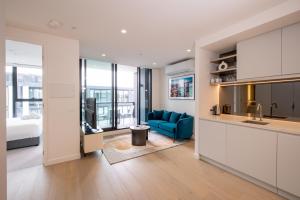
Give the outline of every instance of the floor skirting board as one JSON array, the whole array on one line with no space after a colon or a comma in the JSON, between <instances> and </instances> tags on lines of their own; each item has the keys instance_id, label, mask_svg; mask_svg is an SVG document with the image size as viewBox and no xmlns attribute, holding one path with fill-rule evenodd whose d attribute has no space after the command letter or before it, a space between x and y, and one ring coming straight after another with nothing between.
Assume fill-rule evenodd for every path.
<instances>
[{"instance_id":1,"label":"floor skirting board","mask_svg":"<svg viewBox=\"0 0 300 200\"><path fill-rule=\"evenodd\" d=\"M44 163L45 166L48 166L60 163L74 160L78 159L82 158L81 157L80 153L72 155L70 155L61 157L48 160L47 159Z\"/></svg>"},{"instance_id":2,"label":"floor skirting board","mask_svg":"<svg viewBox=\"0 0 300 200\"><path fill-rule=\"evenodd\" d=\"M290 200L300 200L300 197L298 197L292 194L286 192L279 189L278 188L278 193L279 195L284 197L285 198L289 199Z\"/></svg>"},{"instance_id":3,"label":"floor skirting board","mask_svg":"<svg viewBox=\"0 0 300 200\"><path fill-rule=\"evenodd\" d=\"M201 155L199 155L199 157L201 160L218 167L224 170L250 182L257 185L262 187L270 191L290 200L300 200L300 197L298 197L294 195L279 189L276 187L269 184L263 182L246 174L243 173L224 165L206 157ZM196 155L193 156L196 158Z\"/></svg>"}]
</instances>

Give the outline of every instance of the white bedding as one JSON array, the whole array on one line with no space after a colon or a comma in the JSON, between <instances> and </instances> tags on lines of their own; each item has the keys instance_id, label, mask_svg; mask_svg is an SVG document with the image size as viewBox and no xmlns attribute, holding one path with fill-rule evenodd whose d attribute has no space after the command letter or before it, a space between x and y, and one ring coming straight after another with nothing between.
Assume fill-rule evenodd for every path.
<instances>
[{"instance_id":1,"label":"white bedding","mask_svg":"<svg viewBox=\"0 0 300 200\"><path fill-rule=\"evenodd\" d=\"M7 141L10 141L22 139L36 137L40 136L42 133L42 119L35 119L23 120L19 118L11 118L7 119Z\"/></svg>"}]
</instances>

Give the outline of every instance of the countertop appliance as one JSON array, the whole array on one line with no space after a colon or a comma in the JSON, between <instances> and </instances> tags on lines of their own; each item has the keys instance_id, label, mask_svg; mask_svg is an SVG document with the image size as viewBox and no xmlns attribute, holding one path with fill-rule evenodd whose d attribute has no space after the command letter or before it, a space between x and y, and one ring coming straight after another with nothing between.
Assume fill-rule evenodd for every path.
<instances>
[{"instance_id":1,"label":"countertop appliance","mask_svg":"<svg viewBox=\"0 0 300 200\"><path fill-rule=\"evenodd\" d=\"M223 105L222 109L222 113L225 114L231 114L231 105L230 104L227 104Z\"/></svg>"},{"instance_id":2,"label":"countertop appliance","mask_svg":"<svg viewBox=\"0 0 300 200\"><path fill-rule=\"evenodd\" d=\"M214 115L220 115L221 111L220 113L220 106L217 104L213 106L210 110L213 116Z\"/></svg>"}]
</instances>

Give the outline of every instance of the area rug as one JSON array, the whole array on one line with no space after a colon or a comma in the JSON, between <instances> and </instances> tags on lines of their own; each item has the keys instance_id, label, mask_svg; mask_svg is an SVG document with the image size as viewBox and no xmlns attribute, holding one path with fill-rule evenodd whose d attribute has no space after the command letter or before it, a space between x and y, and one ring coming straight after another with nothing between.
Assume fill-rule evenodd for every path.
<instances>
[{"instance_id":1,"label":"area rug","mask_svg":"<svg viewBox=\"0 0 300 200\"><path fill-rule=\"evenodd\" d=\"M135 146L131 145L131 133L125 134L104 139L104 149L103 151L106 158L111 165L117 163L138 157L142 156L159 151L177 146L185 143L187 141L179 141L173 142L173 139L167 137L157 133L155 131L151 131L148 136L148 140L145 146Z\"/></svg>"}]
</instances>

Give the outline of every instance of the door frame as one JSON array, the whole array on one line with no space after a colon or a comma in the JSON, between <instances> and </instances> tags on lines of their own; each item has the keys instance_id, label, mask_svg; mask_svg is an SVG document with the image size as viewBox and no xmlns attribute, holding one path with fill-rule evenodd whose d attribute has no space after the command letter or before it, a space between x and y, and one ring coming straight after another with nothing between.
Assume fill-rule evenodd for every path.
<instances>
[{"instance_id":1,"label":"door frame","mask_svg":"<svg viewBox=\"0 0 300 200\"><path fill-rule=\"evenodd\" d=\"M40 46L42 50L42 90L43 88L42 97L43 106L42 115L43 116L42 123L42 132L43 150L42 155L43 159L42 160L42 164L45 166L48 157L47 156L47 152L48 128L47 123L46 123L48 118L47 114L48 106L47 96L48 92L47 84L47 63L44 58L45 58L45 49L46 43L45 43L41 40L32 38L30 39L26 39L22 37L6 35L5 37L5 41L9 40L19 42L27 43Z\"/></svg>"}]
</instances>

